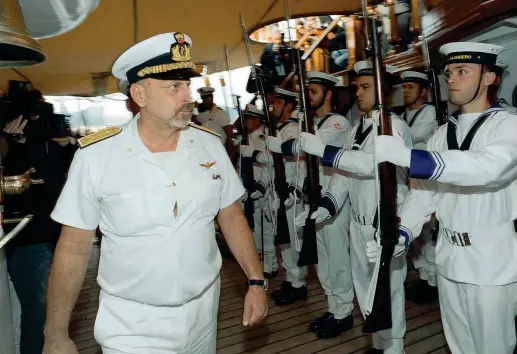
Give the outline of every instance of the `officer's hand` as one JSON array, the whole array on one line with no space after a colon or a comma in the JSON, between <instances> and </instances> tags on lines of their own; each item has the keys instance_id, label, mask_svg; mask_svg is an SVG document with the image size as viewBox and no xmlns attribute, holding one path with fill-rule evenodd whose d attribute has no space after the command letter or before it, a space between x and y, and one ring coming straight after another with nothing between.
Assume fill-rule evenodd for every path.
<instances>
[{"instance_id":1,"label":"officer's hand","mask_svg":"<svg viewBox=\"0 0 517 354\"><path fill-rule=\"evenodd\" d=\"M244 304L243 323L244 326L253 326L257 324L263 320L267 316L268 310L268 302L267 298L266 291L263 287L259 286L250 286L246 295Z\"/></svg>"},{"instance_id":2,"label":"officer's hand","mask_svg":"<svg viewBox=\"0 0 517 354\"><path fill-rule=\"evenodd\" d=\"M59 338L51 337L46 337L44 346L42 354L78 354L77 348L74 342L70 338L66 337Z\"/></svg>"}]
</instances>

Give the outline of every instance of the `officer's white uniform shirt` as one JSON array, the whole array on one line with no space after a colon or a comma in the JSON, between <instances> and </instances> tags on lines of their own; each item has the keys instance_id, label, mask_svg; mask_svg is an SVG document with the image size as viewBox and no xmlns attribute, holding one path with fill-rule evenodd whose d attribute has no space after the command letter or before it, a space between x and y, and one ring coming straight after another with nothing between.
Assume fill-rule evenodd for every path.
<instances>
[{"instance_id":1,"label":"officer's white uniform shirt","mask_svg":"<svg viewBox=\"0 0 517 354\"><path fill-rule=\"evenodd\" d=\"M487 119L479 129L472 142L469 151L447 150L447 127L449 123L440 127L436 133L428 142L428 146L430 161L427 167L420 163L412 163L410 172L415 177L416 172L429 174L430 181L421 180L417 188L411 190L400 212L402 228L413 236L418 235L424 223L428 221L434 210L440 223L440 229L436 249L436 259L437 271L446 278L463 283L482 285L502 285L517 281L517 268L508 266L517 262L517 243L513 222L517 217L517 116L502 109ZM457 124L456 135L459 145L463 141L471 126L480 115L480 113L460 115ZM454 233L467 233L470 245L465 246L465 240Z\"/></svg>"},{"instance_id":2,"label":"officer's white uniform shirt","mask_svg":"<svg viewBox=\"0 0 517 354\"><path fill-rule=\"evenodd\" d=\"M99 285L106 293L125 299L156 306L180 305L198 296L217 279L221 265L221 258L215 239L214 219L217 213L239 199L245 191L232 165L224 148L216 136L192 127L182 130L176 152L165 153L169 158L159 157L149 151L141 141L138 131L137 117L123 126L119 134L78 151L74 158L66 184L51 216L57 222L80 229L93 230L99 225L104 237L102 243L98 280ZM177 212L174 216L175 205Z\"/></svg>"},{"instance_id":3,"label":"officer's white uniform shirt","mask_svg":"<svg viewBox=\"0 0 517 354\"><path fill-rule=\"evenodd\" d=\"M197 119L202 126L212 130L222 136L220 139L224 146L226 145L227 135L223 128L226 126L231 125L230 117L225 111L215 105L212 108L212 109L204 111L197 116Z\"/></svg>"},{"instance_id":4,"label":"officer's white uniform shirt","mask_svg":"<svg viewBox=\"0 0 517 354\"><path fill-rule=\"evenodd\" d=\"M406 109L406 110L402 117L410 126L411 135L414 148L417 149L426 149L427 142L429 139L435 132L438 126L436 118L436 112L434 106L425 104L421 109L411 110Z\"/></svg>"}]
</instances>

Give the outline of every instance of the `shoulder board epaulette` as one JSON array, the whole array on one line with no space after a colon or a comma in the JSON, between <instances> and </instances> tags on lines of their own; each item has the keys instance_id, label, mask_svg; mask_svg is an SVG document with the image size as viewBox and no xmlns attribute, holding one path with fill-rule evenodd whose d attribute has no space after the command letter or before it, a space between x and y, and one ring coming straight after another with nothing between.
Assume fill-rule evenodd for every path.
<instances>
[{"instance_id":1,"label":"shoulder board epaulette","mask_svg":"<svg viewBox=\"0 0 517 354\"><path fill-rule=\"evenodd\" d=\"M121 128L119 127L109 127L88 135L77 140L77 142L80 148L83 148L98 142L116 135L121 132Z\"/></svg>"},{"instance_id":2,"label":"shoulder board epaulette","mask_svg":"<svg viewBox=\"0 0 517 354\"><path fill-rule=\"evenodd\" d=\"M197 124L191 122L190 121L189 126L206 132L214 135L220 138L222 138L222 136L214 131L212 130Z\"/></svg>"}]
</instances>

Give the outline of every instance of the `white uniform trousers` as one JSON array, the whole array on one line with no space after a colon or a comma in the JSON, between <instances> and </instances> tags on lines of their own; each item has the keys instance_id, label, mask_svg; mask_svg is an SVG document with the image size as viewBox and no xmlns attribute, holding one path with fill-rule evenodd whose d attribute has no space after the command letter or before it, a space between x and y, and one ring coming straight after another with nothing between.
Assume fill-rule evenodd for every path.
<instances>
[{"instance_id":1,"label":"white uniform trousers","mask_svg":"<svg viewBox=\"0 0 517 354\"><path fill-rule=\"evenodd\" d=\"M438 274L438 289L442 321L446 339L452 354L512 354L516 345L515 318L517 311L517 283L500 286L481 286L453 281Z\"/></svg>"},{"instance_id":2,"label":"white uniform trousers","mask_svg":"<svg viewBox=\"0 0 517 354\"><path fill-rule=\"evenodd\" d=\"M392 319L392 329L377 332L372 335L372 339L374 348L382 350L386 353L393 354L399 354L404 353L404 337L406 329L404 283L407 272L406 255L392 258L390 279L391 285ZM353 220L350 225L350 246L352 270L352 276L354 287L361 310L364 317L366 302L366 297L372 276L375 264L368 261L366 254L366 243L374 239L374 235L375 229L370 225L363 225Z\"/></svg>"},{"instance_id":3,"label":"white uniform trousers","mask_svg":"<svg viewBox=\"0 0 517 354\"><path fill-rule=\"evenodd\" d=\"M267 210L270 207L263 204L268 202L266 198L262 198L258 201L255 201L255 205L260 207L254 209L254 238L257 249L264 255L264 272L270 273L274 271L278 270L278 262L276 257L274 241L275 232L270 213L265 211L263 217L261 214L262 206L265 206ZM262 250L262 232L263 230L263 239L264 250Z\"/></svg>"},{"instance_id":4,"label":"white uniform trousers","mask_svg":"<svg viewBox=\"0 0 517 354\"><path fill-rule=\"evenodd\" d=\"M432 240L432 229L437 220L433 219L424 225L420 237L423 241L423 245L418 256L413 259L413 263L414 267L418 270L421 279L427 281L430 286L437 287L437 272L435 262L436 242Z\"/></svg>"},{"instance_id":5,"label":"white uniform trousers","mask_svg":"<svg viewBox=\"0 0 517 354\"><path fill-rule=\"evenodd\" d=\"M102 348L103 354L216 354L216 335L220 288L220 278L218 277L209 288L196 298L183 305L175 306L152 306L131 301L110 295L101 290L99 300L99 309L95 324L94 335L96 340Z\"/></svg>"},{"instance_id":6,"label":"white uniform trousers","mask_svg":"<svg viewBox=\"0 0 517 354\"><path fill-rule=\"evenodd\" d=\"M302 287L305 283L307 272L307 267L298 267L297 264L299 256L295 246L295 238L298 237L300 245L302 245L302 240L298 235L302 236L302 228L297 227L295 230L294 223L294 205L291 205L286 211L290 236L290 245L281 245L282 264L286 271L286 280L291 283L293 287L297 288ZM302 204L298 202L296 210L299 214L303 209Z\"/></svg>"},{"instance_id":7,"label":"white uniform trousers","mask_svg":"<svg viewBox=\"0 0 517 354\"><path fill-rule=\"evenodd\" d=\"M352 313L354 307L353 302L354 295L350 257L349 249L350 247L349 237L350 217L350 205L348 201L334 218L323 222L317 226L317 236L318 264L317 266L318 278L327 297L328 305L328 311L333 314L336 319L343 319Z\"/></svg>"}]
</instances>

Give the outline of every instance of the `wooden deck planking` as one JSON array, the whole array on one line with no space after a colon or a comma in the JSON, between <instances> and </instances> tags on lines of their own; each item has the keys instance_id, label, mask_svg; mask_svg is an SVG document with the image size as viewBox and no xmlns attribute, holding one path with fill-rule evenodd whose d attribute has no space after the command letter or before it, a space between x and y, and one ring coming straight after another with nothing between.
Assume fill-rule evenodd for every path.
<instances>
[{"instance_id":1,"label":"wooden deck planking","mask_svg":"<svg viewBox=\"0 0 517 354\"><path fill-rule=\"evenodd\" d=\"M282 307L275 306L274 301L269 301L269 315L263 324L253 328L242 327L242 315L244 296L247 288L245 275L236 262L225 259L221 273L221 291L218 320L217 347L217 354L262 353L266 354L282 353L298 354L323 353L328 354L363 353L370 344L370 339L362 333L362 320L356 300L354 312L354 328L340 337L328 340L318 340L316 335L307 330L308 324L327 309L327 301L313 269L310 270L308 279L309 299ZM99 247L95 246L83 286L71 318L70 331L72 339L76 342L80 354L101 354L100 348L93 337L94 322L98 306L99 289L96 279L99 256ZM439 307L436 302L420 307L408 301L406 305L407 331L405 340L406 354L447 354L447 351L440 318ZM270 281L270 289L276 288L283 279L282 274ZM410 274L412 279L416 274Z\"/></svg>"}]
</instances>

